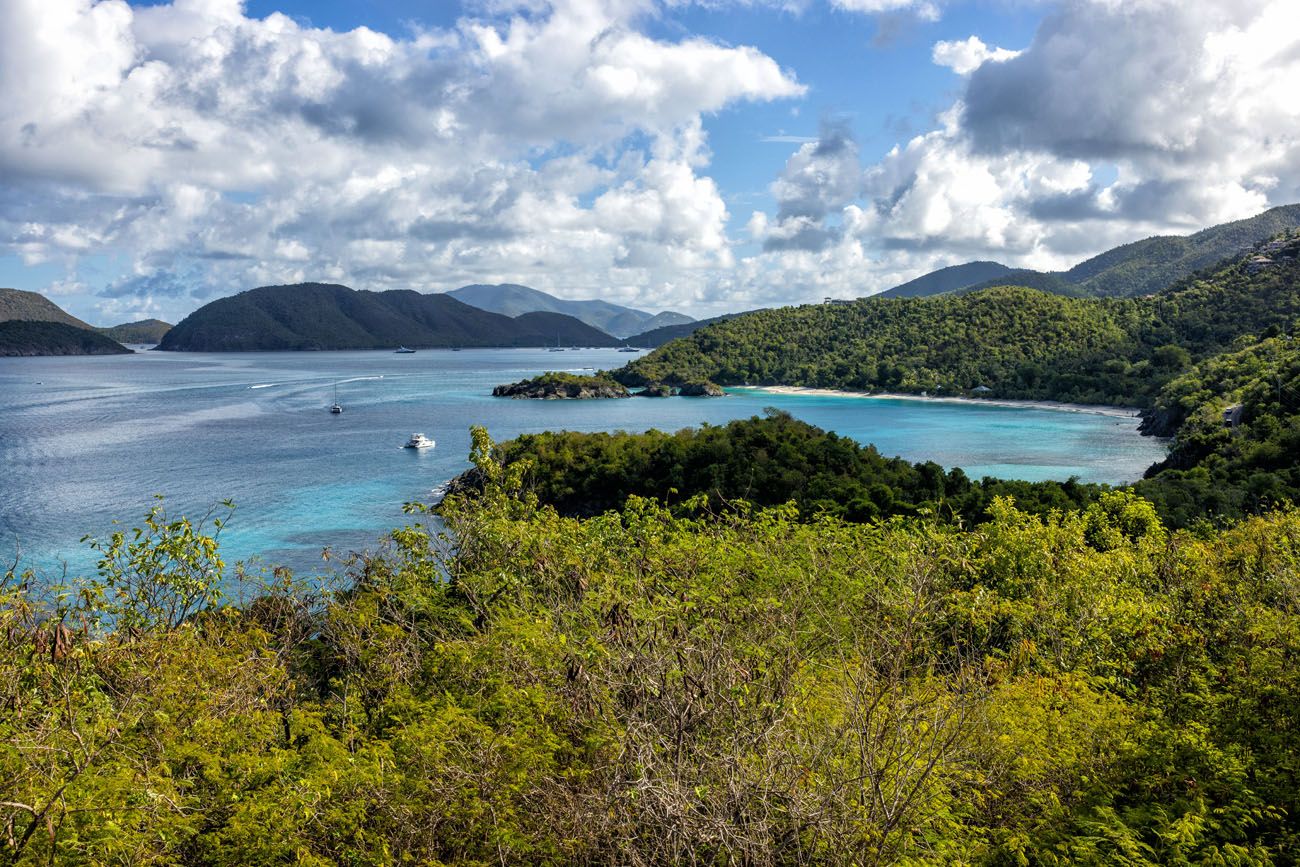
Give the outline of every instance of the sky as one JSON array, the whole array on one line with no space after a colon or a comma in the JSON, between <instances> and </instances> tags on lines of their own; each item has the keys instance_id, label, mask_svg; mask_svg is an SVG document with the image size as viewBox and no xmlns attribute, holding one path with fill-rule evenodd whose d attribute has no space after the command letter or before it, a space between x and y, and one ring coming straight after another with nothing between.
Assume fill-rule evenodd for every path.
<instances>
[{"instance_id":1,"label":"sky","mask_svg":"<svg viewBox=\"0 0 1300 867\"><path fill-rule=\"evenodd\" d=\"M120 0L0 0L0 285L37 291L94 325L157 317L174 322L212 299L263 285L322 280L372 290L444 291L472 283L520 282L565 298L593 298L694 316L873 294L940 267L981 259L1051 270L1152 234L1183 234L1300 199L1300 3L1292 0L439 0L193 0L129 4Z\"/></svg>"}]
</instances>

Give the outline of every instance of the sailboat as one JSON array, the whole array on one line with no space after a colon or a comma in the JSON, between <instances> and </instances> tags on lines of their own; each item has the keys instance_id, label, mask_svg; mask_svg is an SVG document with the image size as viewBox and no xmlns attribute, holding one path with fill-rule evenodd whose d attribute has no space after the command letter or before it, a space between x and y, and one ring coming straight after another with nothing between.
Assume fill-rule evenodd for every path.
<instances>
[{"instance_id":1,"label":"sailboat","mask_svg":"<svg viewBox=\"0 0 1300 867\"><path fill-rule=\"evenodd\" d=\"M332 414L341 414L343 411L342 405L338 402L338 385L336 382L335 385L334 401L328 410Z\"/></svg>"}]
</instances>

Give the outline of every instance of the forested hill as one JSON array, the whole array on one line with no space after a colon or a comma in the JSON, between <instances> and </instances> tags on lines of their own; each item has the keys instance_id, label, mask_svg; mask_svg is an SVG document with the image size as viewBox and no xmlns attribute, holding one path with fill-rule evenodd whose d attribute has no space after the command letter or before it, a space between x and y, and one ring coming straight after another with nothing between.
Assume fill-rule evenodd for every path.
<instances>
[{"instance_id":1,"label":"forested hill","mask_svg":"<svg viewBox=\"0 0 1300 867\"><path fill-rule=\"evenodd\" d=\"M760 311L712 325L664 346L613 374L628 385L708 379L721 384L778 384L851 389L964 394L982 386L996 396L1149 406L1161 386L1192 363L1225 350L1242 335L1263 335L1268 329L1289 330L1300 315L1300 234L1290 234L1205 277L1187 281L1153 298L1125 299L1072 298L1021 287L997 287L961 295L894 299L869 298L847 305L816 305Z\"/></svg>"},{"instance_id":2,"label":"forested hill","mask_svg":"<svg viewBox=\"0 0 1300 867\"><path fill-rule=\"evenodd\" d=\"M0 356L35 356L120 354L130 352L104 330L96 329L70 314L39 293L0 287Z\"/></svg>"},{"instance_id":3,"label":"forested hill","mask_svg":"<svg viewBox=\"0 0 1300 867\"><path fill-rule=\"evenodd\" d=\"M43 356L128 354L132 351L96 331L76 327L62 322L16 320L0 321L0 356Z\"/></svg>"},{"instance_id":4,"label":"forested hill","mask_svg":"<svg viewBox=\"0 0 1300 867\"><path fill-rule=\"evenodd\" d=\"M367 292L333 284L309 283L263 287L211 302L182 320L163 337L158 349L184 351L309 350L390 348L402 345L413 347L539 346L554 345L613 346L618 340L567 315L537 312L513 318L475 308L444 294L424 294L412 291Z\"/></svg>"},{"instance_id":5,"label":"forested hill","mask_svg":"<svg viewBox=\"0 0 1300 867\"><path fill-rule=\"evenodd\" d=\"M8 288L0 288L0 322L9 321L30 321L57 322L82 329L93 330L92 326L73 316L39 293Z\"/></svg>"}]
</instances>

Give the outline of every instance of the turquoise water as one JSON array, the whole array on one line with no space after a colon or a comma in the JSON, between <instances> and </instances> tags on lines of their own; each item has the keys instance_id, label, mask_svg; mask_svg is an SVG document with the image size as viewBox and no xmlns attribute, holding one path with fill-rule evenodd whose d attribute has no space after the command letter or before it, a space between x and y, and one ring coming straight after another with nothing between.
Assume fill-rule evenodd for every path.
<instances>
[{"instance_id":1,"label":"turquoise water","mask_svg":"<svg viewBox=\"0 0 1300 867\"><path fill-rule=\"evenodd\" d=\"M1163 443L1136 434L1136 420L1093 414L992 406L817 395L779 395L741 388L722 399L638 399L607 401L532 401L491 398L491 386L552 369L579 371L617 366L633 356L608 350L468 350L464 351L206 354L142 352L129 356L0 360L0 553L48 572L66 561L73 573L90 569L94 560L79 538L110 533L114 518L133 527L158 493L166 496L169 512L195 514L228 497L238 505L222 544L228 561L260 555L264 562L315 570L324 545L339 551L367 549L386 530L404 523L403 502L432 498L435 489L467 466L470 424L485 424L496 439L545 430L672 430L755 415L768 405L880 449L881 453L963 467L969 475L1027 479L1068 478L1117 483L1133 480L1164 453ZM437 439L437 449L416 452L400 447L415 430ZM343 415L327 413L337 383Z\"/></svg>"}]
</instances>

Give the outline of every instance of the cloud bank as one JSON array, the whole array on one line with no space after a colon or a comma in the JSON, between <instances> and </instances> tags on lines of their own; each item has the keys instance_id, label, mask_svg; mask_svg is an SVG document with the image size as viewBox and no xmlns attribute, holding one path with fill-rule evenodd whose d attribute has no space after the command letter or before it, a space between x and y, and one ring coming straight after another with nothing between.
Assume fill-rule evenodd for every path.
<instances>
[{"instance_id":1,"label":"cloud bank","mask_svg":"<svg viewBox=\"0 0 1300 867\"><path fill-rule=\"evenodd\" d=\"M129 272L104 291L122 306L187 308L169 298L203 298L269 282L330 278L372 288L423 286L522 277L541 287L627 298L733 264L721 194L703 170L709 160L700 117L733 103L797 97L804 86L759 50L694 39L655 40L636 30L637 4L558 0L537 14L462 22L401 40L363 28L344 33L306 27L280 14L253 20L233 0L178 0L170 5L135 9L118 0L8 0L0 50L0 248L33 263L115 252L129 256Z\"/></svg>"},{"instance_id":2,"label":"cloud bank","mask_svg":"<svg viewBox=\"0 0 1300 867\"><path fill-rule=\"evenodd\" d=\"M1067 0L1046 16L1032 42L1020 51L988 46L979 37L936 43L931 59L965 78L959 101L940 114L937 128L898 145L862 171L860 198L845 198L850 182L819 153L845 151L842 130L795 153L772 189L782 208L776 220L757 212L748 225L766 252L745 265L750 279L808 286L803 299L879 291L934 268L982 258L1039 269L1065 267L1109 247L1157 233L1183 233L1255 213L1300 199L1300 7L1288 0L1236 0L1188 4L1169 0ZM825 204L823 211L785 206L805 199Z\"/></svg>"},{"instance_id":3,"label":"cloud bank","mask_svg":"<svg viewBox=\"0 0 1300 867\"><path fill-rule=\"evenodd\" d=\"M1291 0L1065 0L1049 9L1030 45L993 47L978 36L934 43L932 61L953 71L959 98L938 112L934 128L882 153L865 154L849 122L828 120L816 141L800 141L769 190L774 206L751 213L743 231L729 233L724 192L712 178L704 118L738 105L805 98L806 84L758 47L650 35L645 23L666 8L653 0L566 0L480 3L478 16L399 38L363 28L344 32L309 27L280 14L252 19L237 0L177 0L169 5L135 8L119 0L2 0L6 25L0 32L0 253L63 266L68 273L45 290L70 298L93 290L101 321L147 314L181 315L206 299L262 284L317 279L370 288L444 289L472 282L518 281L570 297L602 297L653 308L684 307L700 312L873 293L940 266L981 258L1034 267L1060 267L1115 244L1158 232L1184 232L1300 199L1300 8ZM830 0L841 13L940 15L941 5L911 0ZM81 266L111 260L116 276L92 288ZM752 3L796 11L806 3Z\"/></svg>"}]
</instances>

